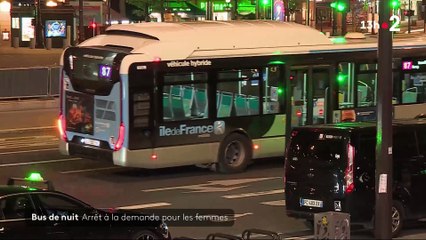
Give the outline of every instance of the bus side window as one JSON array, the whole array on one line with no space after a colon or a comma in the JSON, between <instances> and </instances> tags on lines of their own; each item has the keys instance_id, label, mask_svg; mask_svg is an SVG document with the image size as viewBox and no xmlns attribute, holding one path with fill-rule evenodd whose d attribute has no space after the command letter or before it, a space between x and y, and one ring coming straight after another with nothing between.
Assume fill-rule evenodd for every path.
<instances>
[{"instance_id":1,"label":"bus side window","mask_svg":"<svg viewBox=\"0 0 426 240\"><path fill-rule=\"evenodd\" d=\"M194 115L198 117L207 118L208 116L207 92L206 89L202 88L196 88L195 91L195 101Z\"/></svg>"},{"instance_id":2,"label":"bus side window","mask_svg":"<svg viewBox=\"0 0 426 240\"><path fill-rule=\"evenodd\" d=\"M190 117L192 112L194 97L194 88L190 86L184 86L183 89L183 109L186 117Z\"/></svg>"},{"instance_id":3,"label":"bus side window","mask_svg":"<svg viewBox=\"0 0 426 240\"><path fill-rule=\"evenodd\" d=\"M184 106L182 97L180 96L172 95L171 98L171 104L173 115L173 120L182 120L186 118L184 110Z\"/></svg>"},{"instance_id":4,"label":"bus side window","mask_svg":"<svg viewBox=\"0 0 426 240\"><path fill-rule=\"evenodd\" d=\"M169 120L173 118L172 112L171 109L171 104L170 95L167 93L163 93L163 119L165 120Z\"/></svg>"},{"instance_id":5,"label":"bus side window","mask_svg":"<svg viewBox=\"0 0 426 240\"><path fill-rule=\"evenodd\" d=\"M404 73L404 78L402 81L402 104L417 103L422 103L426 102L426 88L424 84L423 83L426 78L426 73L406 73L405 75Z\"/></svg>"},{"instance_id":6,"label":"bus side window","mask_svg":"<svg viewBox=\"0 0 426 240\"><path fill-rule=\"evenodd\" d=\"M183 73L172 73L164 75L163 96L162 104L163 110L163 121L175 121L208 118L207 104L208 106L207 89L207 73L203 72L185 72Z\"/></svg>"},{"instance_id":7,"label":"bus side window","mask_svg":"<svg viewBox=\"0 0 426 240\"><path fill-rule=\"evenodd\" d=\"M258 115L260 108L260 100L261 70L256 68L250 69L235 69L218 72L218 81L216 93L217 117L230 117L254 115Z\"/></svg>"},{"instance_id":8,"label":"bus side window","mask_svg":"<svg viewBox=\"0 0 426 240\"><path fill-rule=\"evenodd\" d=\"M228 92L222 92L220 95L220 102L217 113L217 117L229 117L231 114L233 99L233 94Z\"/></svg>"},{"instance_id":9,"label":"bus side window","mask_svg":"<svg viewBox=\"0 0 426 240\"><path fill-rule=\"evenodd\" d=\"M337 81L338 93L338 99L339 109L352 108L353 108L355 104L354 101L354 95L355 77L354 72L355 74L355 64L350 62L341 62L338 64L337 75L338 75L336 81Z\"/></svg>"},{"instance_id":10,"label":"bus side window","mask_svg":"<svg viewBox=\"0 0 426 240\"><path fill-rule=\"evenodd\" d=\"M250 96L248 97L248 101L249 111L250 115L258 115L259 113L259 98L255 96Z\"/></svg>"},{"instance_id":11,"label":"bus side window","mask_svg":"<svg viewBox=\"0 0 426 240\"><path fill-rule=\"evenodd\" d=\"M267 67L263 69L264 73L265 73L263 77L264 88L263 103L263 114L268 114L279 113L281 109L280 108L280 104L278 84L280 79L280 70L277 66L273 66L271 67Z\"/></svg>"},{"instance_id":12,"label":"bus side window","mask_svg":"<svg viewBox=\"0 0 426 240\"><path fill-rule=\"evenodd\" d=\"M357 101L357 107L367 107L376 106L377 94L376 96L377 88L377 64L359 64L359 72L357 75L356 90L358 100Z\"/></svg>"},{"instance_id":13,"label":"bus side window","mask_svg":"<svg viewBox=\"0 0 426 240\"><path fill-rule=\"evenodd\" d=\"M236 114L238 116L244 116L249 115L248 109L248 105L246 96L242 94L237 94L235 98L235 102L234 102Z\"/></svg>"}]
</instances>

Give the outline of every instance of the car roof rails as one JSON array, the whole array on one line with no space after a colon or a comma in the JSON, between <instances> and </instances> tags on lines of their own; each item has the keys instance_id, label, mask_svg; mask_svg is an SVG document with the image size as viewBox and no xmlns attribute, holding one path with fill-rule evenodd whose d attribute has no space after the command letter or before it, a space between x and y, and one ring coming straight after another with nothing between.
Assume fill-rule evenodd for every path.
<instances>
[{"instance_id":1,"label":"car roof rails","mask_svg":"<svg viewBox=\"0 0 426 240\"><path fill-rule=\"evenodd\" d=\"M12 186L14 186L16 181L20 181L28 183L31 183L32 186L27 186L30 187L31 187L37 184L41 184L39 183L46 184L47 188L36 188L39 189L53 191L54 191L54 187L52 182L47 180L44 180L39 173L32 172L29 176L25 178L9 178L7 182L7 185Z\"/></svg>"}]
</instances>

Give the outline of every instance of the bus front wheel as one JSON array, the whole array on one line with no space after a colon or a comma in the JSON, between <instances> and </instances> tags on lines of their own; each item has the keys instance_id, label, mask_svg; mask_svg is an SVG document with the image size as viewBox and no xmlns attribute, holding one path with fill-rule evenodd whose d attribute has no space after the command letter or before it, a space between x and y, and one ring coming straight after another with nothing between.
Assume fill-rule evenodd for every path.
<instances>
[{"instance_id":1,"label":"bus front wheel","mask_svg":"<svg viewBox=\"0 0 426 240\"><path fill-rule=\"evenodd\" d=\"M216 168L217 171L223 173L233 173L240 172L244 171L250 161L252 157L252 152L250 146L250 142L248 138L241 134L233 133L224 139L219 149L219 153L218 160Z\"/></svg>"}]
</instances>

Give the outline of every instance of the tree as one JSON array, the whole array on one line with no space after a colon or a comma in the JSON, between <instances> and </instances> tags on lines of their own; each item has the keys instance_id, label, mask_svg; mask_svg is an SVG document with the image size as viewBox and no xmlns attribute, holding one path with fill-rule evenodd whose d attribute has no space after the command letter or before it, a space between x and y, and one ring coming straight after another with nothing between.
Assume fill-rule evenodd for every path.
<instances>
[{"instance_id":1,"label":"tree","mask_svg":"<svg viewBox=\"0 0 426 240\"><path fill-rule=\"evenodd\" d=\"M350 5L352 20L352 31L355 32L362 30L360 28L360 26L361 22L364 21L364 25L367 20L368 10L368 1L363 2L359 1L351 1Z\"/></svg>"},{"instance_id":2,"label":"tree","mask_svg":"<svg viewBox=\"0 0 426 240\"><path fill-rule=\"evenodd\" d=\"M126 14L129 19L135 21L145 21L149 18L149 14L152 12L159 12L163 13L164 11L164 0L159 1L157 0L126 0Z\"/></svg>"}]
</instances>

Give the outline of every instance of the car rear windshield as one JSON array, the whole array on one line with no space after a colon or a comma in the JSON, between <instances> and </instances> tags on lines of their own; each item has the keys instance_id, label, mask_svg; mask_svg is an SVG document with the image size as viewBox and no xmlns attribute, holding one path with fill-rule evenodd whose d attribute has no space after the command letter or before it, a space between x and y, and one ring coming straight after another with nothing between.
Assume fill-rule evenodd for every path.
<instances>
[{"instance_id":1,"label":"car rear windshield","mask_svg":"<svg viewBox=\"0 0 426 240\"><path fill-rule=\"evenodd\" d=\"M346 150L347 138L343 134L330 132L328 133L310 130L302 131L295 130L292 134L293 136L291 140L290 146L287 152L287 160L292 161L297 161L301 163L309 162L311 164L323 163L326 165L344 164L346 160Z\"/></svg>"}]
</instances>

